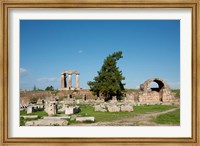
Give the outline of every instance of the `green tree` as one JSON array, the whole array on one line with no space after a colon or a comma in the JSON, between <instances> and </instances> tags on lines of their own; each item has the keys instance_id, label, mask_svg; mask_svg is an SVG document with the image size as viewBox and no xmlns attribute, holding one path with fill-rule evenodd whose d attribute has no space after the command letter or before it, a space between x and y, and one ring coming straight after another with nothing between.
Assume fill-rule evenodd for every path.
<instances>
[{"instance_id":1,"label":"green tree","mask_svg":"<svg viewBox=\"0 0 200 146\"><path fill-rule=\"evenodd\" d=\"M54 90L53 86L47 86L45 90L50 91L54 91Z\"/></svg>"},{"instance_id":2,"label":"green tree","mask_svg":"<svg viewBox=\"0 0 200 146\"><path fill-rule=\"evenodd\" d=\"M117 67L117 61L121 58L123 58L122 53L121 51L117 52L116 52L110 55L105 59L100 71L98 71L98 76L94 77L94 81L89 81L88 84L90 88L94 95L96 95L99 97L100 94L104 96L105 97L105 101L111 100L113 96L116 96L118 100L122 99L123 93L125 92L124 85L126 85L122 83L122 80L125 80L125 77L122 76L122 71L119 70L119 67Z\"/></svg>"}]
</instances>

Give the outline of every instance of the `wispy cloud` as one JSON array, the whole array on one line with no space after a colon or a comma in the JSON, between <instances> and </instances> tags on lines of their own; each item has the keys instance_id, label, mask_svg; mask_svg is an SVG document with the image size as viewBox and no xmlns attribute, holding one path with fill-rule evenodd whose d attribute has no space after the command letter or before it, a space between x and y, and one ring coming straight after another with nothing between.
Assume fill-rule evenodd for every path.
<instances>
[{"instance_id":1,"label":"wispy cloud","mask_svg":"<svg viewBox=\"0 0 200 146\"><path fill-rule=\"evenodd\" d=\"M83 53L83 50L79 50L78 52L79 54Z\"/></svg>"},{"instance_id":2,"label":"wispy cloud","mask_svg":"<svg viewBox=\"0 0 200 146\"><path fill-rule=\"evenodd\" d=\"M20 68L20 75L21 77L28 76L29 75L29 71L28 70L24 68Z\"/></svg>"},{"instance_id":3,"label":"wispy cloud","mask_svg":"<svg viewBox=\"0 0 200 146\"><path fill-rule=\"evenodd\" d=\"M57 81L57 78L56 77L53 77L49 78L40 78L36 80L39 82L52 82Z\"/></svg>"}]
</instances>

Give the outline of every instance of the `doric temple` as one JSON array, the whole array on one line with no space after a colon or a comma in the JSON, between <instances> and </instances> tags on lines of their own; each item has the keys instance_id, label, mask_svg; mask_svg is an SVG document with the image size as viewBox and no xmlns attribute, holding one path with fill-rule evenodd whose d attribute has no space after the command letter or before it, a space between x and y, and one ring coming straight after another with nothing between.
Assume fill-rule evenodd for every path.
<instances>
[{"instance_id":1,"label":"doric temple","mask_svg":"<svg viewBox=\"0 0 200 146\"><path fill-rule=\"evenodd\" d=\"M80 75L78 71L74 70L67 70L69 71L65 71L61 73L61 89L59 90L76 90L74 89L78 90L80 89L80 85L79 76ZM72 87L72 75L75 74L76 76L76 86L74 87ZM67 78L67 82L66 80Z\"/></svg>"}]
</instances>

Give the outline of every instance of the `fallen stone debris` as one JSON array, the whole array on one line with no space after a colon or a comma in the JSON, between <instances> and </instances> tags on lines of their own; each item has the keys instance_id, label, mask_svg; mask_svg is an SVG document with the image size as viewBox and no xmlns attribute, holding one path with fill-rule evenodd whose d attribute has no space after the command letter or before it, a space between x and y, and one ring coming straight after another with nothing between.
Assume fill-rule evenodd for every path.
<instances>
[{"instance_id":1,"label":"fallen stone debris","mask_svg":"<svg viewBox=\"0 0 200 146\"><path fill-rule=\"evenodd\" d=\"M85 94L88 93L84 90L82 94L81 93L82 89L80 88L79 81L79 71L66 71L61 74L61 81L62 85L61 90L70 93L66 97L59 101L59 96L52 96L46 97L42 99L40 97L33 105L33 103L21 100L20 103L20 111L25 111L27 115L21 115L26 121L25 126L66 126L70 123L68 121L74 120L78 122L95 122L95 118L89 115L81 116L76 114L81 113L81 105L93 106L95 112L134 112L134 106L149 105L166 105L177 104L181 103L176 99L175 100L175 95L164 81L158 78L154 78L147 80L142 84L141 84L138 92L128 92L124 95L123 100L118 101L115 95L110 101L106 102L100 97L98 97L95 99L87 98L89 97ZM71 78L71 74L76 74L76 87L74 88L72 87ZM48 114L44 116L34 115L34 113L39 111L44 111ZM158 88L151 88L150 85L153 81L158 84ZM78 94L81 98L77 99L75 98L74 94ZM68 85L66 85L66 75L68 75Z\"/></svg>"}]
</instances>

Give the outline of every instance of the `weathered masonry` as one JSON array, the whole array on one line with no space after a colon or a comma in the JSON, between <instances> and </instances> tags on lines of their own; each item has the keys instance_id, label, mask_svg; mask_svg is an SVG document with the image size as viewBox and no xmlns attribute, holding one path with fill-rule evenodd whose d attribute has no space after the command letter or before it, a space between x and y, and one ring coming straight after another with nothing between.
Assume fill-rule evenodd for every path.
<instances>
[{"instance_id":1,"label":"weathered masonry","mask_svg":"<svg viewBox=\"0 0 200 146\"><path fill-rule=\"evenodd\" d=\"M79 76L80 75L78 71L74 70L67 70L69 71L65 71L61 73L61 90L74 90L74 89L78 90L80 89L80 85ZM72 75L75 74L76 76L76 84L75 88L73 87L72 86ZM67 82L66 80L67 78Z\"/></svg>"},{"instance_id":2,"label":"weathered masonry","mask_svg":"<svg viewBox=\"0 0 200 146\"><path fill-rule=\"evenodd\" d=\"M174 95L171 91L170 87L162 80L158 78L153 78L151 79L150 79L146 81L142 84L140 86L139 98L139 102L170 102L174 100L175 99ZM156 88L151 88L150 85L153 81L154 82L158 84L158 87Z\"/></svg>"}]
</instances>

